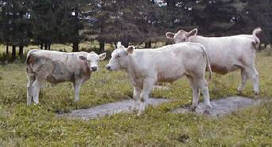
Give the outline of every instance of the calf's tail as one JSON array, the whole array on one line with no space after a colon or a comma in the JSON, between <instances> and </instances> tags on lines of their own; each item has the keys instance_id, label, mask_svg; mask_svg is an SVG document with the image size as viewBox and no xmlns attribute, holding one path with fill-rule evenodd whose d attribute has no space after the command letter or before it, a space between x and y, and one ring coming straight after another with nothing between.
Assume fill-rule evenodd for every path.
<instances>
[{"instance_id":1,"label":"calf's tail","mask_svg":"<svg viewBox=\"0 0 272 147\"><path fill-rule=\"evenodd\" d=\"M33 50L28 51L25 63L28 64L29 64L30 59L31 55L31 53L35 52L36 50L37 52L37 49L33 49Z\"/></svg>"},{"instance_id":2,"label":"calf's tail","mask_svg":"<svg viewBox=\"0 0 272 147\"><path fill-rule=\"evenodd\" d=\"M33 71L32 70L32 66L31 62L34 62L30 60L34 60L30 58L33 58L32 55L33 52L37 51L37 49L33 49L33 50L28 51L25 63L27 64L27 65L26 69L27 73L32 73Z\"/></svg>"},{"instance_id":3,"label":"calf's tail","mask_svg":"<svg viewBox=\"0 0 272 147\"><path fill-rule=\"evenodd\" d=\"M260 40L258 36L262 31L263 30L259 27L257 28L255 28L252 33L252 34L254 38L254 42L253 40L252 44L256 50L258 48L260 44Z\"/></svg>"},{"instance_id":4,"label":"calf's tail","mask_svg":"<svg viewBox=\"0 0 272 147\"><path fill-rule=\"evenodd\" d=\"M202 44L201 47L203 51L206 61L206 68L208 69L209 73L209 79L207 80L211 80L212 74L212 70L210 64L210 59L207 53L206 49Z\"/></svg>"}]
</instances>

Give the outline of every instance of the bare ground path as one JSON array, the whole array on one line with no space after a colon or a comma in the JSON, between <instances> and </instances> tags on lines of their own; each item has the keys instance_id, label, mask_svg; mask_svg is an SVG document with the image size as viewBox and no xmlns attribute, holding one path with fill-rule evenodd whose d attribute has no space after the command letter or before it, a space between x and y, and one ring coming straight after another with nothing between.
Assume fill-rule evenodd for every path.
<instances>
[{"instance_id":1,"label":"bare ground path","mask_svg":"<svg viewBox=\"0 0 272 147\"><path fill-rule=\"evenodd\" d=\"M85 120L93 119L101 117L115 114L120 113L131 113L137 110L137 105L135 100L131 99L132 100L125 100L97 106L87 109L82 109L74 110L70 113L60 114L58 115L61 116L72 118L77 118ZM222 116L247 107L256 105L260 104L263 99L255 99L239 96L231 96L233 97L229 97L220 99L212 100L211 103L213 107L212 109L206 110L208 109L204 106L203 102L199 104L194 113L199 114L203 114L215 117ZM166 99L150 98L147 102L148 105L157 106L163 103L170 102L170 100ZM188 113L192 112L189 107L184 106L184 107L177 108L172 111L172 113Z\"/></svg>"},{"instance_id":2,"label":"bare ground path","mask_svg":"<svg viewBox=\"0 0 272 147\"><path fill-rule=\"evenodd\" d=\"M97 106L87 109L82 109L74 110L70 113L60 114L60 116L66 116L72 118L79 118L85 120L94 119L96 118L119 113L131 113L137 110L137 105L135 100L131 99L129 100L125 100L117 102L110 103ZM156 106L163 103L168 102L171 100L154 98L150 98L145 102L149 105Z\"/></svg>"},{"instance_id":3,"label":"bare ground path","mask_svg":"<svg viewBox=\"0 0 272 147\"><path fill-rule=\"evenodd\" d=\"M215 117L218 117L226 115L236 111L247 107L256 105L260 104L263 100L264 99L255 99L246 97L238 96L233 96L229 97L215 100L212 100L211 103L213 107L213 108L208 110L206 109L204 104L202 103L199 104L194 113L199 114L203 114ZM178 108L171 112L176 113L186 113L190 112L190 108L188 107L182 107Z\"/></svg>"}]
</instances>

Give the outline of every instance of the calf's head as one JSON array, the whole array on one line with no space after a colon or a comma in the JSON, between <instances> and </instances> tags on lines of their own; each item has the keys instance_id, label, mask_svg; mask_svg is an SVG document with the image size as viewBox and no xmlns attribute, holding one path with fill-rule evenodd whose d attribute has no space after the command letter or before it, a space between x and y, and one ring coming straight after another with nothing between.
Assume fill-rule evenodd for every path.
<instances>
[{"instance_id":1,"label":"calf's head","mask_svg":"<svg viewBox=\"0 0 272 147\"><path fill-rule=\"evenodd\" d=\"M93 72L98 70L98 62L105 59L106 57L106 53L103 53L99 55L94 52L90 52L92 53L88 53L87 57L83 56L79 56L80 59L86 62L90 70L93 71Z\"/></svg>"},{"instance_id":2,"label":"calf's head","mask_svg":"<svg viewBox=\"0 0 272 147\"><path fill-rule=\"evenodd\" d=\"M112 52L110 61L109 62L106 66L107 70L113 71L111 70L117 70L126 68L128 63L129 57L129 56L134 53L133 52L135 48L134 46L130 46L127 48L125 48L119 41L117 44L117 48Z\"/></svg>"},{"instance_id":3,"label":"calf's head","mask_svg":"<svg viewBox=\"0 0 272 147\"><path fill-rule=\"evenodd\" d=\"M188 39L192 36L196 36L198 31L196 28L194 29L189 32L183 31L185 30L180 30L176 33L168 32L164 35L166 35L166 38L173 40L175 43L184 42L186 42L190 40Z\"/></svg>"}]
</instances>

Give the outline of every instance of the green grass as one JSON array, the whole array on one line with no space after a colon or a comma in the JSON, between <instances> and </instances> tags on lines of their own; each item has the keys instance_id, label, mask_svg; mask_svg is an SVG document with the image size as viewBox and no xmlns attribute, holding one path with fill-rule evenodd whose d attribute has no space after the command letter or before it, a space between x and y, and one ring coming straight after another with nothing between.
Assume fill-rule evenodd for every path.
<instances>
[{"instance_id":1,"label":"green grass","mask_svg":"<svg viewBox=\"0 0 272 147\"><path fill-rule=\"evenodd\" d=\"M46 146L74 146L76 145L105 146L109 145L124 146L215 146L222 145L231 146L235 145L240 146L247 146L272 145L272 111L271 102L258 106L251 107L219 119L208 118L191 114L173 114L168 112L180 106L191 104L192 96L192 92L188 82L185 78L181 79L170 85L170 90L154 90L151 96L171 99L174 101L155 108L148 108L143 115L138 117L134 114L119 114L88 121L59 118L54 114L59 113L68 112L75 109L86 108L97 105L127 99L132 96L132 89L125 73L121 72L108 72L103 68L107 61L100 63L100 70L92 75L91 79L86 82L81 89L80 100L77 104L73 102L73 89L71 83L65 83L54 86L46 83L40 95L40 104L35 106L26 106L26 85L27 81L24 64L18 63L4 65L0 65L0 146L37 146L41 145ZM240 80L240 75L238 71L224 76L214 74L213 80L209 82L210 94L212 99L216 99L228 96L237 95L236 89ZM267 55L266 52L257 54L257 66L260 73L260 80L261 98L271 99L272 95L272 57ZM249 81L243 94L250 97L253 97L252 87Z\"/></svg>"}]
</instances>

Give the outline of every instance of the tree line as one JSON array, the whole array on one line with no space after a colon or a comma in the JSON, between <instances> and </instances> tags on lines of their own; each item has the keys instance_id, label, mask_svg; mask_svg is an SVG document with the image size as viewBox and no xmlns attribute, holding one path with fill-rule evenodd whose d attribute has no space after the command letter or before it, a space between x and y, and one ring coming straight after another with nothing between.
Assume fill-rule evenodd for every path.
<instances>
[{"instance_id":1,"label":"tree line","mask_svg":"<svg viewBox=\"0 0 272 147\"><path fill-rule=\"evenodd\" d=\"M23 48L29 44L39 44L41 49L50 49L51 43L69 43L73 44L73 51L79 51L79 42L86 41L97 40L100 46L99 51L103 52L106 43L114 43L121 40L126 47L130 43L144 43L146 48L151 47L151 42L163 41L167 41L163 34L168 31L176 31L179 29L184 29L189 30L195 28L199 29L200 34L212 36L221 36L245 33L249 33L256 27L260 27L264 30L261 38L264 43L269 43L272 39L272 0L172 0L56 0L0 0L0 42L6 45L6 52L9 53L9 47L12 47L12 53L15 58L16 47L19 47L19 55L23 56Z\"/></svg>"},{"instance_id":2,"label":"tree line","mask_svg":"<svg viewBox=\"0 0 272 147\"><path fill-rule=\"evenodd\" d=\"M79 33L79 30L83 29L83 25L78 16L79 11L79 5L76 1L64 0L57 1L53 0L0 0L0 39L1 43L6 45L6 53L9 54L9 47L12 46L12 56L15 57L16 47L19 47L19 55L23 57L23 48L31 43L40 45L40 49L46 49L50 50L51 43L72 43L74 46L72 51L78 51L78 45L81 39L82 39Z\"/></svg>"}]
</instances>

